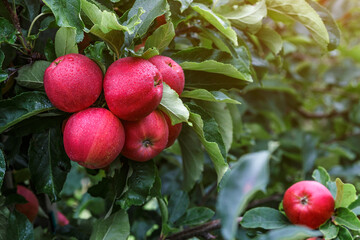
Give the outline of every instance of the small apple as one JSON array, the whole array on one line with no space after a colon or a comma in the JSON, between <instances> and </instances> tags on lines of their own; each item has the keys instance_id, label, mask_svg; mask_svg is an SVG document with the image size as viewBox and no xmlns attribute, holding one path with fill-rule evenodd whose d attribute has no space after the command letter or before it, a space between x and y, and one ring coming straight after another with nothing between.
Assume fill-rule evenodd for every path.
<instances>
[{"instance_id":1,"label":"small apple","mask_svg":"<svg viewBox=\"0 0 360 240\"><path fill-rule=\"evenodd\" d=\"M102 90L102 72L98 65L87 57L80 54L68 54L58 58L54 61L51 64L45 71L44 76L44 85L45 91L52 104L59 109L66 112L76 112L84 109L92 105L98 98Z\"/></svg>"},{"instance_id":2,"label":"small apple","mask_svg":"<svg viewBox=\"0 0 360 240\"><path fill-rule=\"evenodd\" d=\"M127 57L118 60L111 64L105 75L104 82L104 89L105 99L110 110L112 112L121 119L128 121L134 121L142 119L156 109L160 102L162 97L163 87L161 74L157 68L148 61L140 58L131 57Z\"/></svg>"},{"instance_id":3,"label":"small apple","mask_svg":"<svg viewBox=\"0 0 360 240\"><path fill-rule=\"evenodd\" d=\"M121 154L130 159L137 161L147 161L151 159L163 151L167 145L168 139L168 127L165 119L163 115L160 111L154 111L143 119L136 121L124 121L125 137L125 144Z\"/></svg>"},{"instance_id":4,"label":"small apple","mask_svg":"<svg viewBox=\"0 0 360 240\"><path fill-rule=\"evenodd\" d=\"M159 27L164 24L166 24L166 20L165 15L164 13L163 15L161 15L157 17L156 16L155 23L155 29Z\"/></svg>"},{"instance_id":5,"label":"small apple","mask_svg":"<svg viewBox=\"0 0 360 240\"><path fill-rule=\"evenodd\" d=\"M180 65L170 58L165 56L158 55L153 57L149 59L150 62L156 66L159 70L163 78L163 81L167 84L180 95L184 89L185 79L183 70Z\"/></svg>"},{"instance_id":6,"label":"small apple","mask_svg":"<svg viewBox=\"0 0 360 240\"><path fill-rule=\"evenodd\" d=\"M69 220L59 211L57 211L57 215L58 225L63 226L67 225L69 224Z\"/></svg>"},{"instance_id":7,"label":"small apple","mask_svg":"<svg viewBox=\"0 0 360 240\"><path fill-rule=\"evenodd\" d=\"M167 148L173 145L175 141L178 137L181 131L182 127L182 123L177 123L179 124L172 125L171 120L165 113L163 114L166 120L168 128L169 134L168 141L166 147Z\"/></svg>"},{"instance_id":8,"label":"small apple","mask_svg":"<svg viewBox=\"0 0 360 240\"><path fill-rule=\"evenodd\" d=\"M335 204L334 199L330 192L325 186L318 182L314 181L301 181L296 183L286 190L283 201L283 207L286 215L293 224L298 224L307 226L313 229L317 229L320 225L326 222L332 215L334 211L334 206Z\"/></svg>"},{"instance_id":9,"label":"small apple","mask_svg":"<svg viewBox=\"0 0 360 240\"><path fill-rule=\"evenodd\" d=\"M27 216L28 219L32 222L34 221L38 213L39 205L38 199L32 191L25 187L20 185L18 185L17 188L17 194L18 194L24 197L28 202L23 204L16 204L15 206L16 210L23 214Z\"/></svg>"},{"instance_id":10,"label":"small apple","mask_svg":"<svg viewBox=\"0 0 360 240\"><path fill-rule=\"evenodd\" d=\"M63 138L65 150L70 159L77 162L83 166L92 169L102 168L110 164L120 153L123 147L125 138L124 134L124 130L120 120L109 111L103 108L89 108L72 115L67 122L63 134Z\"/></svg>"}]
</instances>

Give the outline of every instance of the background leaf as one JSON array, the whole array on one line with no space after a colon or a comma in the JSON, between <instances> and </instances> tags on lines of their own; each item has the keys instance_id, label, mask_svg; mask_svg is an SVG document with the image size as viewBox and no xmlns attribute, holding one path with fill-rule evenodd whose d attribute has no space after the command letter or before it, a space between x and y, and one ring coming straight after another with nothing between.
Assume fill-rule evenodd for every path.
<instances>
[{"instance_id":1,"label":"background leaf","mask_svg":"<svg viewBox=\"0 0 360 240\"><path fill-rule=\"evenodd\" d=\"M37 90L42 90L43 88L43 81L44 73L46 69L51 63L47 61L43 61L39 60L41 61L37 61L30 65L26 65L19 69L18 76L16 77L17 83L21 86Z\"/></svg>"},{"instance_id":2,"label":"background leaf","mask_svg":"<svg viewBox=\"0 0 360 240\"><path fill-rule=\"evenodd\" d=\"M19 95L11 99L4 100L0 101L0 133L4 131L10 127L30 117L38 114L42 112L48 111L54 109L53 105L50 102L46 96L46 94L41 92L27 92Z\"/></svg>"},{"instance_id":3,"label":"background leaf","mask_svg":"<svg viewBox=\"0 0 360 240\"><path fill-rule=\"evenodd\" d=\"M281 213L277 210L272 208L264 207L260 207L249 210L245 213L241 222L241 226L245 228L255 228L272 229L276 229L285 227L291 224L287 219L285 215Z\"/></svg>"},{"instance_id":4,"label":"background leaf","mask_svg":"<svg viewBox=\"0 0 360 240\"><path fill-rule=\"evenodd\" d=\"M74 28L66 27L61 27L57 32L55 38L55 48L56 56L58 57L63 56L67 54L74 53L78 53L78 47L77 47L75 38L76 36L76 32Z\"/></svg>"},{"instance_id":5,"label":"background leaf","mask_svg":"<svg viewBox=\"0 0 360 240\"><path fill-rule=\"evenodd\" d=\"M216 211L222 222L221 232L224 239L232 239L237 229L237 217L241 214L250 198L253 197L256 192L260 190L264 191L269 180L269 167L270 151L261 151L258 152L247 154L241 157L237 163L231 169L230 173L220 191L217 202Z\"/></svg>"},{"instance_id":6,"label":"background leaf","mask_svg":"<svg viewBox=\"0 0 360 240\"><path fill-rule=\"evenodd\" d=\"M70 161L65 152L63 144L60 123L57 128L49 128L46 132L37 134L34 135L30 143L29 152L29 166L32 180L33 180L37 193L44 193L48 194L51 200L55 201L59 200L59 195L71 166Z\"/></svg>"},{"instance_id":7,"label":"background leaf","mask_svg":"<svg viewBox=\"0 0 360 240\"><path fill-rule=\"evenodd\" d=\"M192 129L192 128L185 124L183 124L182 129L180 135L178 139L180 146L182 158L184 179L183 183L183 187L185 191L190 191L198 180L201 178L201 173L203 172L204 164L204 155L201 143L196 134Z\"/></svg>"},{"instance_id":8,"label":"background leaf","mask_svg":"<svg viewBox=\"0 0 360 240\"><path fill-rule=\"evenodd\" d=\"M145 45L145 50L155 47L159 51L157 52L162 53L165 49L168 46L175 36L175 32L173 23L171 22L170 22L163 25L156 29L152 35L147 38Z\"/></svg>"},{"instance_id":9,"label":"background leaf","mask_svg":"<svg viewBox=\"0 0 360 240\"><path fill-rule=\"evenodd\" d=\"M83 38L83 34L84 24L82 20L81 21L80 13L81 9L80 8L80 0L44 0L43 2L50 8L54 15L57 23L59 27L64 28L62 27L71 28L75 28L76 42L80 42ZM62 55L57 55L60 56Z\"/></svg>"},{"instance_id":10,"label":"background leaf","mask_svg":"<svg viewBox=\"0 0 360 240\"><path fill-rule=\"evenodd\" d=\"M126 240L128 237L130 233L130 228L129 221L127 213L123 210L119 210L108 218L103 220L98 220L98 221L95 225L93 231L91 235L90 240L114 240L112 239Z\"/></svg>"}]
</instances>

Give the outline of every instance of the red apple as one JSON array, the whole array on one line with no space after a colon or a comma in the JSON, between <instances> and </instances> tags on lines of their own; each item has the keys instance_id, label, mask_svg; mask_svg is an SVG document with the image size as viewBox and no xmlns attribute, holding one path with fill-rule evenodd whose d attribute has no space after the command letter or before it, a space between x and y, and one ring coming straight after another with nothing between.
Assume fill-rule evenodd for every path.
<instances>
[{"instance_id":1,"label":"red apple","mask_svg":"<svg viewBox=\"0 0 360 240\"><path fill-rule=\"evenodd\" d=\"M294 224L298 224L307 226L313 229L317 229L320 225L326 222L332 215L334 211L334 199L329 190L325 186L318 182L314 181L301 181L296 183L286 190L283 201L283 207L286 214L290 221Z\"/></svg>"},{"instance_id":2,"label":"red apple","mask_svg":"<svg viewBox=\"0 0 360 240\"><path fill-rule=\"evenodd\" d=\"M164 13L163 15L156 17L155 22L155 29L159 27L164 24L166 24L166 20L165 15Z\"/></svg>"},{"instance_id":3,"label":"red apple","mask_svg":"<svg viewBox=\"0 0 360 240\"><path fill-rule=\"evenodd\" d=\"M16 204L15 206L16 210L23 214L27 216L28 219L32 222L34 221L38 213L39 205L38 199L37 198L33 192L25 187L20 185L18 185L17 188L17 194L18 194L24 197L28 202L24 204Z\"/></svg>"},{"instance_id":4,"label":"red apple","mask_svg":"<svg viewBox=\"0 0 360 240\"><path fill-rule=\"evenodd\" d=\"M66 124L63 136L65 150L70 159L77 162L83 166L92 169L102 168L110 164L120 153L123 147L125 138L124 134L124 130L120 120L109 111L103 108L89 108L72 115Z\"/></svg>"},{"instance_id":5,"label":"red apple","mask_svg":"<svg viewBox=\"0 0 360 240\"><path fill-rule=\"evenodd\" d=\"M63 226L67 225L69 224L69 220L59 211L57 211L57 215L58 225Z\"/></svg>"},{"instance_id":6,"label":"red apple","mask_svg":"<svg viewBox=\"0 0 360 240\"><path fill-rule=\"evenodd\" d=\"M170 58L165 56L162 56L158 55L153 57L149 59L150 62L156 66L159 70L163 78L163 81L167 84L180 95L184 89L185 79L183 70L180 65Z\"/></svg>"},{"instance_id":7,"label":"red apple","mask_svg":"<svg viewBox=\"0 0 360 240\"><path fill-rule=\"evenodd\" d=\"M182 127L182 123L177 123L179 124L172 125L171 120L165 113L163 114L166 120L168 128L169 134L168 141L166 147L167 148L173 145L175 141L178 137L181 131Z\"/></svg>"},{"instance_id":8,"label":"red apple","mask_svg":"<svg viewBox=\"0 0 360 240\"><path fill-rule=\"evenodd\" d=\"M102 90L102 72L98 65L87 57L80 54L68 54L58 58L45 70L44 77L44 87L47 95L53 105L59 109L66 112L76 112L84 109L92 105L98 98Z\"/></svg>"},{"instance_id":9,"label":"red apple","mask_svg":"<svg viewBox=\"0 0 360 240\"><path fill-rule=\"evenodd\" d=\"M121 154L128 158L137 161L146 161L151 159L163 151L167 145L168 139L168 127L165 119L163 115L160 111L154 111L144 118L140 120L136 121L124 121L125 137L125 144Z\"/></svg>"},{"instance_id":10,"label":"red apple","mask_svg":"<svg viewBox=\"0 0 360 240\"><path fill-rule=\"evenodd\" d=\"M157 68L148 61L140 58L131 57L127 57L115 61L108 69L105 75L104 82L104 93L107 104L111 112L112 112L121 119L129 121L134 121L142 119L156 109L160 102L161 101L163 88L161 74Z\"/></svg>"}]
</instances>

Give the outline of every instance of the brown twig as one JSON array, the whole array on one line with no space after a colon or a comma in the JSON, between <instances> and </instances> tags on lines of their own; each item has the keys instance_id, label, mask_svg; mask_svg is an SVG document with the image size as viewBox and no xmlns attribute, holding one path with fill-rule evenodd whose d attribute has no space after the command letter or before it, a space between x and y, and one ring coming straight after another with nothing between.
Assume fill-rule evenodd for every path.
<instances>
[{"instance_id":1,"label":"brown twig","mask_svg":"<svg viewBox=\"0 0 360 240\"><path fill-rule=\"evenodd\" d=\"M10 5L8 1L6 0L2 0L4 5L7 9L10 15L12 21L18 33L17 36L18 39L22 44L25 49L25 51L29 53L31 52L29 48L26 40L22 32L20 24L20 21L16 12L16 9L13 10Z\"/></svg>"},{"instance_id":2,"label":"brown twig","mask_svg":"<svg viewBox=\"0 0 360 240\"><path fill-rule=\"evenodd\" d=\"M165 238L165 239L170 240L185 240L194 237L202 237L206 239L213 239L214 236L209 233L212 231L218 229L221 227L221 221L218 219L211 221L195 227L185 229L182 231L171 235ZM242 219L240 216L237 220L238 224Z\"/></svg>"}]
</instances>

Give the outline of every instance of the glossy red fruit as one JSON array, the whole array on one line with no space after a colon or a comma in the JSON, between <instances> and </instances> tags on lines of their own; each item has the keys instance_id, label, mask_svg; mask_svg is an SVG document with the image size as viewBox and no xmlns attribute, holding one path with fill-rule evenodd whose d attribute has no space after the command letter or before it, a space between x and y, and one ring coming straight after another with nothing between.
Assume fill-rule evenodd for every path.
<instances>
[{"instance_id":1,"label":"glossy red fruit","mask_svg":"<svg viewBox=\"0 0 360 240\"><path fill-rule=\"evenodd\" d=\"M80 54L68 54L58 58L45 70L44 79L44 87L47 95L53 105L59 109L66 112L76 112L84 109L92 105L98 98L102 90L102 72L98 65L87 57Z\"/></svg>"},{"instance_id":2,"label":"glossy red fruit","mask_svg":"<svg viewBox=\"0 0 360 240\"><path fill-rule=\"evenodd\" d=\"M125 136L125 144L121 154L128 158L137 161L146 161L151 159L163 151L167 145L168 137L168 127L165 119L163 115L160 111L154 111L146 117L140 120L136 121L128 121L124 122Z\"/></svg>"},{"instance_id":3,"label":"glossy red fruit","mask_svg":"<svg viewBox=\"0 0 360 240\"><path fill-rule=\"evenodd\" d=\"M184 89L185 79L183 70L180 65L170 58L165 56L162 56L158 55L153 57L149 59L150 62L156 66L159 70L163 78L163 81L167 84L180 95Z\"/></svg>"},{"instance_id":4,"label":"glossy red fruit","mask_svg":"<svg viewBox=\"0 0 360 240\"><path fill-rule=\"evenodd\" d=\"M302 181L297 183L296 183L286 190L283 201L283 207L286 214L290 221L294 224L304 225L309 227L313 229L317 229L320 225L324 223L332 216L334 209L334 199L329 190L325 186L318 182L314 181Z\"/></svg>"},{"instance_id":5,"label":"glossy red fruit","mask_svg":"<svg viewBox=\"0 0 360 240\"><path fill-rule=\"evenodd\" d=\"M63 226L64 226L69 224L69 220L59 211L58 210L57 215L58 225Z\"/></svg>"},{"instance_id":6,"label":"glossy red fruit","mask_svg":"<svg viewBox=\"0 0 360 240\"><path fill-rule=\"evenodd\" d=\"M163 114L166 120L168 128L169 133L168 140L166 147L167 148L173 145L175 141L178 137L181 131L182 127L182 123L177 123L179 124L172 125L171 120L165 113Z\"/></svg>"},{"instance_id":7,"label":"glossy red fruit","mask_svg":"<svg viewBox=\"0 0 360 240\"><path fill-rule=\"evenodd\" d=\"M148 61L140 58L130 57L126 57L118 60L111 65L106 72L104 80L104 93L107 104L111 112L112 112L121 119L129 121L134 121L142 119L156 109L160 102L162 97L163 86L162 81L162 77L158 69Z\"/></svg>"},{"instance_id":8,"label":"glossy red fruit","mask_svg":"<svg viewBox=\"0 0 360 240\"><path fill-rule=\"evenodd\" d=\"M103 108L90 108L74 114L71 116L66 124L63 136L65 150L70 159L77 162L82 166L93 169L102 168L110 164L120 153L123 147L125 138L123 126L118 118L109 111Z\"/></svg>"},{"instance_id":9,"label":"glossy red fruit","mask_svg":"<svg viewBox=\"0 0 360 240\"><path fill-rule=\"evenodd\" d=\"M27 216L28 219L32 222L34 221L38 213L39 205L38 199L37 198L35 194L30 190L23 186L19 185L17 187L17 194L18 194L24 197L28 202L29 203L20 204L16 204L15 206L16 210L23 214Z\"/></svg>"}]
</instances>

